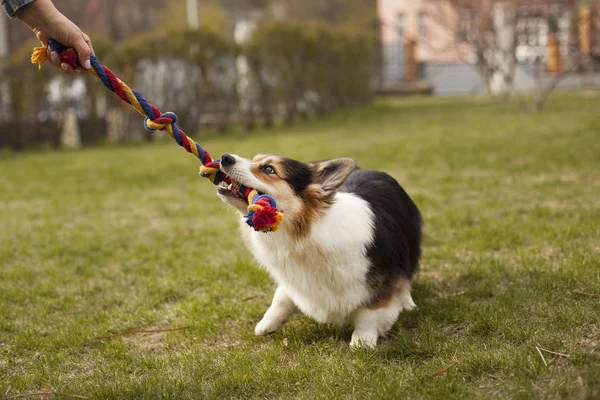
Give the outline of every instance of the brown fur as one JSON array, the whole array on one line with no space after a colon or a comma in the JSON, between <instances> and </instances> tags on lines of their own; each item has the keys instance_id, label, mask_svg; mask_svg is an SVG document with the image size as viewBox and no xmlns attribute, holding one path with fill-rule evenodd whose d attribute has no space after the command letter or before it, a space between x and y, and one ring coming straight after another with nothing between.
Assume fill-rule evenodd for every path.
<instances>
[{"instance_id":1,"label":"brown fur","mask_svg":"<svg viewBox=\"0 0 600 400\"><path fill-rule=\"evenodd\" d=\"M330 204L321 197L321 191L318 185L309 185L302 195L302 202L301 207L297 215L292 224L291 233L294 238L299 239L308 234L311 226L319 217L323 215L326 209Z\"/></svg>"},{"instance_id":2,"label":"brown fur","mask_svg":"<svg viewBox=\"0 0 600 400\"><path fill-rule=\"evenodd\" d=\"M336 191L330 189L324 190L320 183L324 183L324 179L318 179L330 162L314 163L310 165L317 182L308 186L299 196L291 189L287 182L288 177L282 164L284 162L281 157L272 155L257 155L252 160L254 164L251 168L252 174L259 180L273 188L272 194L288 203L297 200L297 208L290 210L284 210L288 222L284 225L290 235L296 239L300 239L308 234L311 226L325 211L332 203ZM355 165L353 160L353 167L335 181L327 182L329 188L339 187ZM276 170L276 174L269 175L262 172L261 168L270 164Z\"/></svg>"},{"instance_id":3,"label":"brown fur","mask_svg":"<svg viewBox=\"0 0 600 400\"><path fill-rule=\"evenodd\" d=\"M411 288L410 280L401 278L394 284L391 293L385 294L382 296L378 297L378 299L375 303L368 306L367 308L371 310L382 308L389 306L393 298L396 294L401 292L406 291L410 292Z\"/></svg>"}]
</instances>

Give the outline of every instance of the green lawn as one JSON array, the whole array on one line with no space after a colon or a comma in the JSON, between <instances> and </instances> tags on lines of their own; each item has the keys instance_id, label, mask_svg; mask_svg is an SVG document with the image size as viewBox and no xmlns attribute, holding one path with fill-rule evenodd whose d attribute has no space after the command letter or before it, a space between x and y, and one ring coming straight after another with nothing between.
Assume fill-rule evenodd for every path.
<instances>
[{"instance_id":1,"label":"green lawn","mask_svg":"<svg viewBox=\"0 0 600 400\"><path fill-rule=\"evenodd\" d=\"M398 179L422 210L425 222L424 252L414 294L418 310L401 315L391 334L376 350L350 350L351 329L320 325L305 317L295 317L282 330L268 337L255 337L252 330L269 304L275 286L265 272L258 269L238 237L235 215L216 198L214 187L197 176L198 162L167 139L150 145L91 148L76 152L0 152L0 397L38 391L57 391L100 399L167 398L600 398L600 296L600 264L600 93L555 93L542 115L518 114L515 105L486 99L414 98L382 101L287 129L222 136L192 135L216 155L226 151L248 156L261 152L276 153L307 161L342 156L354 157L362 167L387 171ZM99 338L131 330L153 330L186 328L178 331Z\"/></svg>"}]
</instances>

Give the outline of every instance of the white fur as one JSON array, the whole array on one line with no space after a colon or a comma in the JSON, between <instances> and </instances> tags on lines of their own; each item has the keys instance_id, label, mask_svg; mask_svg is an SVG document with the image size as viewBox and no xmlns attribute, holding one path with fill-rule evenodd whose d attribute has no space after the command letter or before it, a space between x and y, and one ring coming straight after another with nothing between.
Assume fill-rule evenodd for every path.
<instances>
[{"instance_id":1,"label":"white fur","mask_svg":"<svg viewBox=\"0 0 600 400\"><path fill-rule=\"evenodd\" d=\"M279 285L271 306L255 329L256 335L263 335L275 331L292 315L299 310L318 321L324 323L344 324L351 323L355 328L352 338L351 346L374 346L379 336L384 336L392 326L401 310L415 308L409 291L403 291L397 294L388 307L372 310L363 307L369 300L370 294L367 279L369 264L365 251L374 239L374 215L367 202L351 193L337 193L333 204L322 218L313 225L309 235L297 242L282 230L267 234L253 231L249 226L244 228L252 252L261 265L265 267Z\"/></svg>"},{"instance_id":2,"label":"white fur","mask_svg":"<svg viewBox=\"0 0 600 400\"><path fill-rule=\"evenodd\" d=\"M366 247L373 241L373 214L366 202L356 196L346 193L337 193L335 202L323 217L314 224L309 236L297 242L282 230L267 234L252 231L250 238L251 249L255 257L268 271L286 294L301 311L320 322L342 324L346 323L353 312L370 298L366 278L369 264L366 254Z\"/></svg>"},{"instance_id":3,"label":"white fur","mask_svg":"<svg viewBox=\"0 0 600 400\"><path fill-rule=\"evenodd\" d=\"M376 345L378 337L383 336L391 329L401 311L414 309L416 306L412 299L409 289L405 289L394 295L390 304L386 307L371 310L365 308L357 310L354 316L353 323L355 329L353 333L350 346L365 346L372 347Z\"/></svg>"}]
</instances>

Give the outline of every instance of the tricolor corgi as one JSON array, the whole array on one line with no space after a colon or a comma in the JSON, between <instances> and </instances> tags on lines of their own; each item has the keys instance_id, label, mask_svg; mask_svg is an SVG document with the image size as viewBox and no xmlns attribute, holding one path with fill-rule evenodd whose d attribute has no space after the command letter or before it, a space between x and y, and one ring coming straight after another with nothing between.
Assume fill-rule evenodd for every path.
<instances>
[{"instance_id":1,"label":"tricolor corgi","mask_svg":"<svg viewBox=\"0 0 600 400\"><path fill-rule=\"evenodd\" d=\"M243 240L261 266L267 270L278 286L270 306L255 329L256 335L265 335L278 329L294 314L301 312L321 323L350 324L354 327L350 345L374 347L379 339L391 329L401 311L416 308L411 295L411 282L418 268L421 253L422 221L419 209L395 179L385 173L360 169L352 159L344 158L306 163L274 155L258 155L249 161L236 155L224 154L221 161L221 170L233 180L275 198L278 209L286 216L278 231L269 233L256 232L244 222L248 204L245 196L235 189L235 185L219 187L218 194L223 201L239 210Z\"/></svg>"}]
</instances>

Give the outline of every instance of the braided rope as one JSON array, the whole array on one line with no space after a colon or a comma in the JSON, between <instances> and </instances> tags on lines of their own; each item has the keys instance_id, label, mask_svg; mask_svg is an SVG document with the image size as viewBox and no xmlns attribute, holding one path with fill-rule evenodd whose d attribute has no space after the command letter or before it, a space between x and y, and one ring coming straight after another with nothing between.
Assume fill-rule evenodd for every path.
<instances>
[{"instance_id":1,"label":"braided rope","mask_svg":"<svg viewBox=\"0 0 600 400\"><path fill-rule=\"evenodd\" d=\"M209 179L213 184L217 185L222 182L232 183L231 179L220 170L220 159L212 160L211 155L196 142L185 134L177 125L177 115L171 112L163 113L157 108L146 100L140 93L130 88L123 82L108 68L100 63L93 53L90 59L92 68L90 73L100 79L104 86L145 117L144 126L147 130L157 130L166 131L180 146L200 160L201 164L200 175ZM284 217L282 213L277 210L275 201L270 195L258 195L256 190L239 185L239 190L246 196L249 205L246 223L257 231L269 232L277 230ZM61 62L66 63L74 68L79 65L76 51L50 39L47 44L51 51L56 51L59 55ZM37 63L40 69L47 60L47 47L39 47L34 49L31 59L32 63Z\"/></svg>"}]
</instances>

